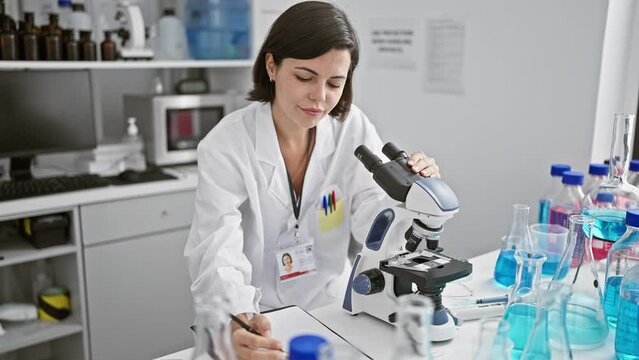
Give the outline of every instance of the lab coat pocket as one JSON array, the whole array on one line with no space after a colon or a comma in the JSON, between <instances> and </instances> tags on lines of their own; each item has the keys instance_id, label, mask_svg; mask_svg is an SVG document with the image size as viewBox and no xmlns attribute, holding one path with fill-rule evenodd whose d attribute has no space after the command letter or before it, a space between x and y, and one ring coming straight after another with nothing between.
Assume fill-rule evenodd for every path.
<instances>
[{"instance_id":1,"label":"lab coat pocket","mask_svg":"<svg viewBox=\"0 0 639 360\"><path fill-rule=\"evenodd\" d=\"M341 191L337 185L333 185L328 187L325 191L323 191L318 202L316 210L318 222L318 229L320 233L326 233L340 226L344 222L346 202L344 197Z\"/></svg>"}]
</instances>

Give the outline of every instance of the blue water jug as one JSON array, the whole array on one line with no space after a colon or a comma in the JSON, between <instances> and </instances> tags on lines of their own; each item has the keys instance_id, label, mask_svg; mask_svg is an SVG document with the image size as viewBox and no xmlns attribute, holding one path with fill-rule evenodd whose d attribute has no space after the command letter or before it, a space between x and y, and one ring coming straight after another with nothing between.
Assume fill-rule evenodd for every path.
<instances>
[{"instance_id":1,"label":"blue water jug","mask_svg":"<svg viewBox=\"0 0 639 360\"><path fill-rule=\"evenodd\" d=\"M250 55L251 11L250 0L187 0L185 14L187 36L190 54L193 59L248 59Z\"/></svg>"}]
</instances>

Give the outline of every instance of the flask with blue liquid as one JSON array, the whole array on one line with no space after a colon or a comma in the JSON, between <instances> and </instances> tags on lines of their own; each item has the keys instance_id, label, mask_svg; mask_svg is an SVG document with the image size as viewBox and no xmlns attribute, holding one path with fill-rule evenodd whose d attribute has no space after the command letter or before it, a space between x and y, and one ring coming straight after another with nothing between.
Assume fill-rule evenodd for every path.
<instances>
[{"instance_id":1,"label":"flask with blue liquid","mask_svg":"<svg viewBox=\"0 0 639 360\"><path fill-rule=\"evenodd\" d=\"M248 59L250 55L251 11L250 0L188 0L185 9L187 39L191 56L195 59Z\"/></svg>"},{"instance_id":2,"label":"flask with blue liquid","mask_svg":"<svg viewBox=\"0 0 639 360\"><path fill-rule=\"evenodd\" d=\"M538 223L543 224L547 224L549 220L549 214L551 205L563 189L562 178L564 172L572 170L571 169L570 165L564 164L551 164L551 184L539 201Z\"/></svg>"},{"instance_id":3,"label":"flask with blue liquid","mask_svg":"<svg viewBox=\"0 0 639 360\"><path fill-rule=\"evenodd\" d=\"M609 165L609 177L600 186L595 186L585 193L582 204L582 214L594 217L594 226L592 235L595 252L595 259L605 259L611 246L625 233L625 210L639 207L639 189L628 182L627 178L630 160L630 152L632 148L635 129L635 114L616 114L615 119ZM613 209L597 207L597 196L601 193L610 193L614 195Z\"/></svg>"},{"instance_id":4,"label":"flask with blue liquid","mask_svg":"<svg viewBox=\"0 0 639 360\"><path fill-rule=\"evenodd\" d=\"M618 311L620 286L624 275L628 270L635 265L639 264L639 209L627 210L625 223L627 230L623 236L613 245L608 254L608 259L606 269L606 282L604 300L604 308L608 324L616 328Z\"/></svg>"},{"instance_id":5,"label":"flask with blue liquid","mask_svg":"<svg viewBox=\"0 0 639 360\"><path fill-rule=\"evenodd\" d=\"M563 175L562 179L563 187L562 191L552 205L550 210L549 223L563 226L567 228L569 227L569 216L575 214L581 213L582 201L584 194L581 187L584 182L584 175L580 172L566 171Z\"/></svg>"},{"instance_id":6,"label":"flask with blue liquid","mask_svg":"<svg viewBox=\"0 0 639 360\"><path fill-rule=\"evenodd\" d=\"M634 360L639 359L639 265L635 265L627 271L621 283L617 329L615 341L615 351L618 359L627 360Z\"/></svg>"},{"instance_id":7,"label":"flask with blue liquid","mask_svg":"<svg viewBox=\"0 0 639 360\"><path fill-rule=\"evenodd\" d=\"M639 160L635 159L630 161L629 170L627 178L628 183L632 185L637 186L639 185Z\"/></svg>"},{"instance_id":8,"label":"flask with blue liquid","mask_svg":"<svg viewBox=\"0 0 639 360\"><path fill-rule=\"evenodd\" d=\"M588 192L592 187L598 186L606 180L609 172L609 166L606 164L600 164L594 163L590 164L588 177L585 181L582 189L584 193Z\"/></svg>"},{"instance_id":9,"label":"flask with blue liquid","mask_svg":"<svg viewBox=\"0 0 639 360\"><path fill-rule=\"evenodd\" d=\"M497 283L507 287L515 284L517 268L517 263L515 257L515 250L533 250L532 237L528 225L529 209L529 205L515 204L513 221L511 226L510 233L504 238L501 250L494 269L494 279Z\"/></svg>"}]
</instances>

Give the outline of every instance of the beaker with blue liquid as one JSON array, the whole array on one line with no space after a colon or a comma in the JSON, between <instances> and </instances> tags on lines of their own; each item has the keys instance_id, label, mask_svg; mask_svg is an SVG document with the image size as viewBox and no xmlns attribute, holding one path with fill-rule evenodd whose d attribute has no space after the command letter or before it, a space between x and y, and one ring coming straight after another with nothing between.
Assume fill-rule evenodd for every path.
<instances>
[{"instance_id":1,"label":"beaker with blue liquid","mask_svg":"<svg viewBox=\"0 0 639 360\"><path fill-rule=\"evenodd\" d=\"M583 215L572 215L569 219L569 232L568 243L559 265L553 277L553 281L557 281L568 285L573 289L567 305L566 324L571 350L579 350L595 348L603 344L607 337L609 329L604 315L602 291L592 253L592 230L594 221L591 217ZM559 325L555 323L556 319L550 318L550 326L555 329Z\"/></svg>"},{"instance_id":2,"label":"beaker with blue liquid","mask_svg":"<svg viewBox=\"0 0 639 360\"><path fill-rule=\"evenodd\" d=\"M618 359L627 360L635 360L639 359L639 265L635 265L626 272L621 283L617 329L615 341L615 351Z\"/></svg>"},{"instance_id":3,"label":"beaker with blue liquid","mask_svg":"<svg viewBox=\"0 0 639 360\"><path fill-rule=\"evenodd\" d=\"M607 321L611 327L616 327L618 311L620 286L624 275L628 270L635 265L639 264L639 209L627 210L625 223L627 230L623 236L613 245L608 254L606 270L606 283L604 295L604 308Z\"/></svg>"},{"instance_id":4,"label":"beaker with blue liquid","mask_svg":"<svg viewBox=\"0 0 639 360\"><path fill-rule=\"evenodd\" d=\"M525 348L530 332L534 325L537 314L537 304L539 293L539 282L543 263L547 257L542 253L526 250L519 250L515 252L515 257L517 264L517 278L514 286L509 296L509 302L503 318L508 322L510 326L508 334L513 343L513 349L511 355L513 359L518 359Z\"/></svg>"},{"instance_id":5,"label":"beaker with blue liquid","mask_svg":"<svg viewBox=\"0 0 639 360\"><path fill-rule=\"evenodd\" d=\"M547 224L549 221L549 216L550 208L557 197L563 189L562 178L564 172L571 170L571 166L566 164L551 164L551 175L552 179L549 188L545 191L540 199L539 204L538 223L543 224Z\"/></svg>"},{"instance_id":6,"label":"beaker with blue liquid","mask_svg":"<svg viewBox=\"0 0 639 360\"><path fill-rule=\"evenodd\" d=\"M530 208L528 205L518 204L513 205L514 211L513 220L509 234L503 240L502 247L494 269L494 279L497 283L507 287L515 283L517 267L517 263L515 259L515 250L533 250L531 235L528 225L528 220Z\"/></svg>"},{"instance_id":7,"label":"beaker with blue liquid","mask_svg":"<svg viewBox=\"0 0 639 360\"><path fill-rule=\"evenodd\" d=\"M591 188L585 195L583 199L582 213L594 218L592 239L593 243L593 254L596 261L606 259L610 248L625 232L625 210L639 207L639 189L627 181L627 177L635 130L635 114L616 114L615 119L609 165L609 178L599 185ZM603 193L612 194L612 207L604 207L598 206L598 196Z\"/></svg>"}]
</instances>

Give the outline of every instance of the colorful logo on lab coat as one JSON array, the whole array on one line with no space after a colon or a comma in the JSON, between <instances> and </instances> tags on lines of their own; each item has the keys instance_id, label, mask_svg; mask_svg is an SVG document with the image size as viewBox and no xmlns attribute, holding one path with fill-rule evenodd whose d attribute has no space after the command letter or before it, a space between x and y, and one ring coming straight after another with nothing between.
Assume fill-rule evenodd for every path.
<instances>
[{"instance_id":1,"label":"colorful logo on lab coat","mask_svg":"<svg viewBox=\"0 0 639 360\"><path fill-rule=\"evenodd\" d=\"M332 190L324 191L317 210L317 214L320 232L324 232L332 230L342 224L344 220L344 202L341 193L336 186Z\"/></svg>"}]
</instances>

